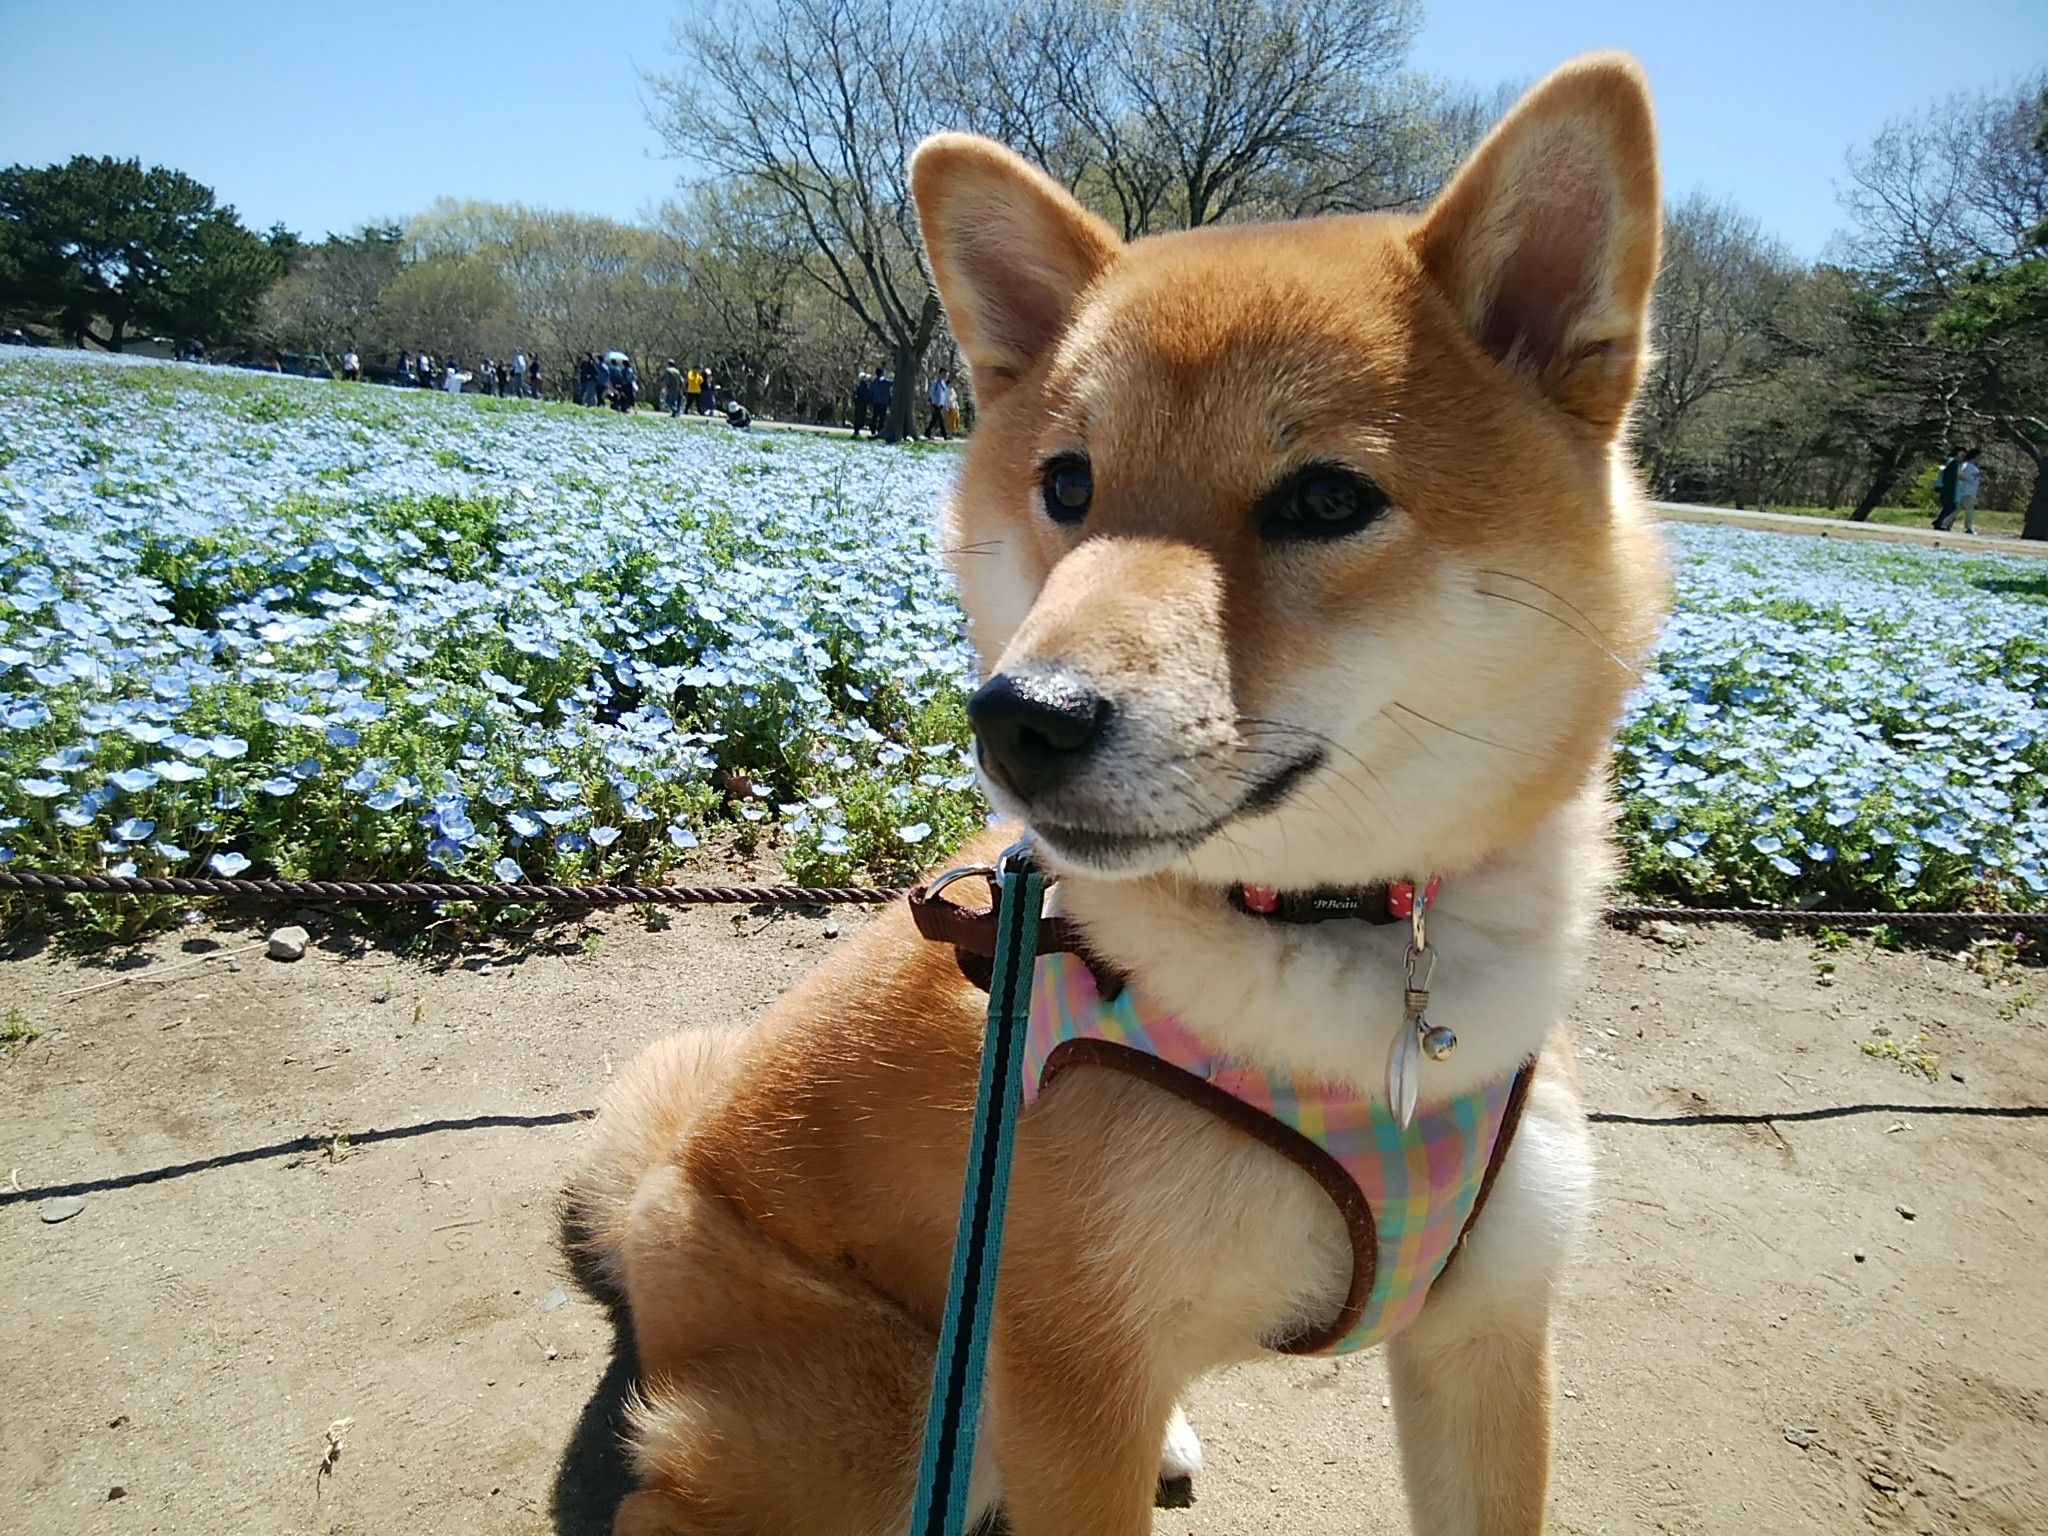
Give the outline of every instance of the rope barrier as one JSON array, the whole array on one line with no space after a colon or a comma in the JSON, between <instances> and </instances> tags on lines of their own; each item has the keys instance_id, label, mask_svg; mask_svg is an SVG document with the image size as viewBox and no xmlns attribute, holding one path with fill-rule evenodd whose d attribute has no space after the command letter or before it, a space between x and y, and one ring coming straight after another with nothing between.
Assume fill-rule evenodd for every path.
<instances>
[{"instance_id":1,"label":"rope barrier","mask_svg":"<svg viewBox=\"0 0 2048 1536\"><path fill-rule=\"evenodd\" d=\"M852 886L746 885L721 886L511 883L507 882L301 880L51 873L0 869L0 889L37 897L67 894L241 898L276 902L341 903L359 905L466 901L479 903L613 906L776 905L780 906L885 905L907 894L904 888ZM1615 905L1604 910L1605 920L1617 926L1656 921L1696 925L1723 924L1794 928L1837 928L1988 929L2035 933L2048 932L2048 912L1958 911L1954 912Z\"/></svg>"},{"instance_id":2,"label":"rope barrier","mask_svg":"<svg viewBox=\"0 0 2048 1536\"><path fill-rule=\"evenodd\" d=\"M274 901L337 902L362 905L453 901L590 905L883 905L907 894L901 889L868 887L608 885L566 885L496 882L409 882L85 875L0 870L0 889L32 895L79 894L226 897Z\"/></svg>"},{"instance_id":3,"label":"rope barrier","mask_svg":"<svg viewBox=\"0 0 2048 1536\"><path fill-rule=\"evenodd\" d=\"M1808 927L1867 928L1884 926L1923 929L1956 928L1990 928L2031 932L2048 931L2048 912L1957 911L1953 912L1858 910L1613 906L1604 911L1605 920L1616 926L1656 920L1681 924L1746 924L1771 927Z\"/></svg>"}]
</instances>

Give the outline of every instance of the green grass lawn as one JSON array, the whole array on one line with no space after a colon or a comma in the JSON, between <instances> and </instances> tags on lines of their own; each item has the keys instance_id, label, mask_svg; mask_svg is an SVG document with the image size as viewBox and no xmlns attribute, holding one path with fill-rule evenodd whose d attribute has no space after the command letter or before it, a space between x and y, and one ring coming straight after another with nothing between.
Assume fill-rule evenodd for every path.
<instances>
[{"instance_id":1,"label":"green grass lawn","mask_svg":"<svg viewBox=\"0 0 2048 1536\"><path fill-rule=\"evenodd\" d=\"M1978 533L2010 537L2019 537L2024 520L2022 512L1992 510L1980 508L1975 517ZM1929 527L1934 514L1931 508L1886 506L1875 509L1867 521L1878 524L1922 528ZM1765 510L1785 514L1847 521L1851 509L1802 506L1769 506ZM1952 531L1963 532L1960 517Z\"/></svg>"}]
</instances>

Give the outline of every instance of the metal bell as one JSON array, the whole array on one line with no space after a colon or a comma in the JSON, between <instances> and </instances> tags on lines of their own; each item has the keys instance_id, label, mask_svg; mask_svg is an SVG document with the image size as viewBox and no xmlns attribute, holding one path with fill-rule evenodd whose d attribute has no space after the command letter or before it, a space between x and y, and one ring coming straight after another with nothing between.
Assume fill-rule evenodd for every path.
<instances>
[{"instance_id":1,"label":"metal bell","mask_svg":"<svg viewBox=\"0 0 2048 1536\"><path fill-rule=\"evenodd\" d=\"M1424 1053L1431 1061L1441 1061L1449 1057L1455 1051L1458 1041L1455 1033L1450 1027L1439 1025L1429 1025L1422 1032L1421 1045Z\"/></svg>"}]
</instances>

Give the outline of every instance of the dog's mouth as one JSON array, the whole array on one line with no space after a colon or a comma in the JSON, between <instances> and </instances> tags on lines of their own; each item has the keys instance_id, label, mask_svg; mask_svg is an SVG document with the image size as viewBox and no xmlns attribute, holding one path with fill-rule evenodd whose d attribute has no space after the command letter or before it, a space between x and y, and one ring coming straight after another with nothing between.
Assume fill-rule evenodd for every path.
<instances>
[{"instance_id":1,"label":"dog's mouth","mask_svg":"<svg viewBox=\"0 0 2048 1536\"><path fill-rule=\"evenodd\" d=\"M1223 813L1195 826L1163 829L1124 826L1113 828L1027 815L1027 823L1043 849L1059 861L1078 865L1098 873L1131 873L1159 866L1164 861L1187 854L1236 822L1274 810L1325 763L1325 751L1316 747L1255 782Z\"/></svg>"}]
</instances>

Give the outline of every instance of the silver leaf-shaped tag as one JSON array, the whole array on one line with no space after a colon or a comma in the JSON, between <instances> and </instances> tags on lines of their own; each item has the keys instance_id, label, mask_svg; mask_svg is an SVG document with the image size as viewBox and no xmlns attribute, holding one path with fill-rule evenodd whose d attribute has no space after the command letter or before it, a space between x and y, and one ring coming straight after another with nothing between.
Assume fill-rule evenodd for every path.
<instances>
[{"instance_id":1,"label":"silver leaf-shaped tag","mask_svg":"<svg viewBox=\"0 0 2048 1536\"><path fill-rule=\"evenodd\" d=\"M1387 1096L1389 1105L1402 1128L1406 1129L1411 1123L1419 1095L1422 1055L1416 1020L1404 1019L1397 1030L1389 1052L1387 1067Z\"/></svg>"}]
</instances>

